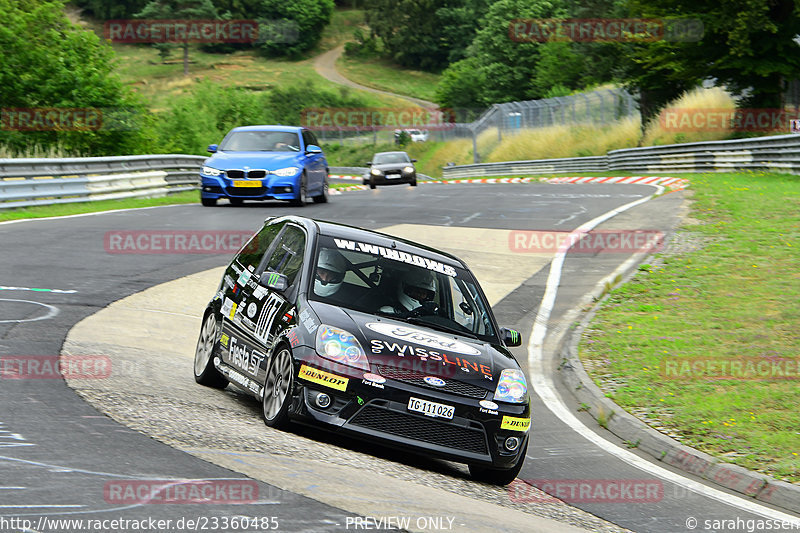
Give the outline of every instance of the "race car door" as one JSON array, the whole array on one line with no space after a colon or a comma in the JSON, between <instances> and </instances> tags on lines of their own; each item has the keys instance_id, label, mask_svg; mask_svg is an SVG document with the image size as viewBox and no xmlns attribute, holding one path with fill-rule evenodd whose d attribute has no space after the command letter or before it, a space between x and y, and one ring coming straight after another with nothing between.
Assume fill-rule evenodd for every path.
<instances>
[{"instance_id":1,"label":"race car door","mask_svg":"<svg viewBox=\"0 0 800 533\"><path fill-rule=\"evenodd\" d=\"M287 223L249 280L246 289L242 291L236 311L239 315L238 324L242 328L244 335L236 340L236 344L244 348L229 350L230 361L225 361L244 372L247 377L263 383L268 362L266 356L271 353L274 346L282 331L294 323L295 309L295 302L307 240L303 229L291 223ZM261 276L269 273L277 273L286 276L287 287L280 291L261 282L270 276Z\"/></svg>"}]
</instances>

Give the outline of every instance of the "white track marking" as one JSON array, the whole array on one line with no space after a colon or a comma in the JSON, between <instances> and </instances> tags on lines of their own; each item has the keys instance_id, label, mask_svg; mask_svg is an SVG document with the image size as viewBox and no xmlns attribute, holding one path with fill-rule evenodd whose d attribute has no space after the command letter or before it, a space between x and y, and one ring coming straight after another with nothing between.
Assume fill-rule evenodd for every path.
<instances>
[{"instance_id":1,"label":"white track marking","mask_svg":"<svg viewBox=\"0 0 800 533\"><path fill-rule=\"evenodd\" d=\"M53 293L70 294L77 293L77 290L48 289L38 288L21 287L7 286L0 286L0 290L24 291L28 291L49 293Z\"/></svg>"},{"instance_id":2,"label":"white track marking","mask_svg":"<svg viewBox=\"0 0 800 533\"><path fill-rule=\"evenodd\" d=\"M551 376L545 372L543 345L549 319L553 309L561 276L562 267L572 239L567 239L564 246L554 256L547 281L546 289L528 342L529 372L533 389L550 411L574 431L598 447L630 465L665 480L682 486L696 493L766 518L798 523L797 517L769 508L754 501L727 493L668 470L615 445L603 438L583 424L566 406L557 391ZM601 223L620 213L652 199L655 194L621 206L585 223L571 233L579 236L589 231ZM663 187L656 185L658 195L663 191Z\"/></svg>"},{"instance_id":3,"label":"white track marking","mask_svg":"<svg viewBox=\"0 0 800 533\"><path fill-rule=\"evenodd\" d=\"M55 317L59 313L59 309L57 307L39 302L19 299L0 299L0 302L18 302L29 303L45 307L48 310L46 314L42 316L28 319L18 319L0 320L0 323L17 323L30 322L44 320Z\"/></svg>"}]
</instances>

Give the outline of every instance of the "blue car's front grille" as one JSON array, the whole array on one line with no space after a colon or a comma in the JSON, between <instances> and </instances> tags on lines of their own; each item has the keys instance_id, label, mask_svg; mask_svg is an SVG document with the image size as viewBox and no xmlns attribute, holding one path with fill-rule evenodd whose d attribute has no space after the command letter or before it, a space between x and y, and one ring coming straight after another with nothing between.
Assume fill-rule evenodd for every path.
<instances>
[{"instance_id":1,"label":"blue car's front grille","mask_svg":"<svg viewBox=\"0 0 800 533\"><path fill-rule=\"evenodd\" d=\"M267 176L267 171L263 170L251 170L247 171L239 169L230 169L225 171L226 176L230 179L234 180L249 179L262 179Z\"/></svg>"}]
</instances>

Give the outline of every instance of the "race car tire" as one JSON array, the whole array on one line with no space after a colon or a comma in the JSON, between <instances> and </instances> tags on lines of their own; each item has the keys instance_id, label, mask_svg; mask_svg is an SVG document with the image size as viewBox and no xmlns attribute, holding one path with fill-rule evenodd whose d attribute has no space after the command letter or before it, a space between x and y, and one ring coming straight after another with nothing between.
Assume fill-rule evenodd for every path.
<instances>
[{"instance_id":1,"label":"race car tire","mask_svg":"<svg viewBox=\"0 0 800 533\"><path fill-rule=\"evenodd\" d=\"M375 189L376 187L376 183L375 185L374 180L371 179L369 183L370 190L371 189Z\"/></svg>"},{"instance_id":2,"label":"race car tire","mask_svg":"<svg viewBox=\"0 0 800 533\"><path fill-rule=\"evenodd\" d=\"M510 469L498 469L471 464L469 466L469 471L474 480L496 485L503 486L510 484L518 475L523 465L528 446L526 442L519 460L515 466Z\"/></svg>"},{"instance_id":3,"label":"race car tire","mask_svg":"<svg viewBox=\"0 0 800 533\"><path fill-rule=\"evenodd\" d=\"M231 205L236 206L240 206L243 204L243 200L239 198L230 198L229 200Z\"/></svg>"},{"instance_id":4,"label":"race car tire","mask_svg":"<svg viewBox=\"0 0 800 533\"><path fill-rule=\"evenodd\" d=\"M323 185L323 189L320 195L313 197L314 203L328 203L328 196L329 184L326 178Z\"/></svg>"},{"instance_id":5,"label":"race car tire","mask_svg":"<svg viewBox=\"0 0 800 533\"><path fill-rule=\"evenodd\" d=\"M410 181L410 184L412 187L416 187L417 185L417 178L415 177Z\"/></svg>"},{"instance_id":6,"label":"race car tire","mask_svg":"<svg viewBox=\"0 0 800 533\"><path fill-rule=\"evenodd\" d=\"M294 376L294 366L291 352L287 346L283 345L278 347L277 351L270 364L265 381L262 404L262 413L266 425L275 428L285 427L288 423L288 409L291 402L290 394L292 389Z\"/></svg>"},{"instance_id":7,"label":"race car tire","mask_svg":"<svg viewBox=\"0 0 800 533\"><path fill-rule=\"evenodd\" d=\"M216 317L213 311L209 311L203 323L197 345L194 361L194 376L197 383L214 388L223 389L227 386L228 382L226 378L218 371L214 365L213 360L216 347L216 338L218 330L218 326Z\"/></svg>"},{"instance_id":8,"label":"race car tire","mask_svg":"<svg viewBox=\"0 0 800 533\"><path fill-rule=\"evenodd\" d=\"M217 198L205 198L201 197L201 202L202 206L211 207L216 206L217 202Z\"/></svg>"}]
</instances>

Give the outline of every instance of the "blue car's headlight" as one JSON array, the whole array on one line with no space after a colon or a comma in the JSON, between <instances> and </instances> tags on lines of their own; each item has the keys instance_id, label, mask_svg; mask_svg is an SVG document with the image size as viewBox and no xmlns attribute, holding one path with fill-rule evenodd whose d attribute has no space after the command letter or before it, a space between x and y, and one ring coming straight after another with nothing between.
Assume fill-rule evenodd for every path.
<instances>
[{"instance_id":1,"label":"blue car's headlight","mask_svg":"<svg viewBox=\"0 0 800 533\"><path fill-rule=\"evenodd\" d=\"M287 177L294 176L300 169L297 167L288 167L270 171L270 175L271 174L281 177Z\"/></svg>"},{"instance_id":2,"label":"blue car's headlight","mask_svg":"<svg viewBox=\"0 0 800 533\"><path fill-rule=\"evenodd\" d=\"M223 172L223 171L207 166L203 166L202 169L202 173L209 176L220 176Z\"/></svg>"},{"instance_id":3,"label":"blue car's headlight","mask_svg":"<svg viewBox=\"0 0 800 533\"><path fill-rule=\"evenodd\" d=\"M524 374L521 370L515 369L504 369L501 373L500 378L494 396L494 400L512 403L523 403L527 395L527 386Z\"/></svg>"},{"instance_id":4,"label":"blue car's headlight","mask_svg":"<svg viewBox=\"0 0 800 533\"><path fill-rule=\"evenodd\" d=\"M321 325L317 330L316 343L316 352L322 357L341 364L369 371L370 367L366 354L357 339L347 331L337 328L325 325Z\"/></svg>"}]
</instances>

